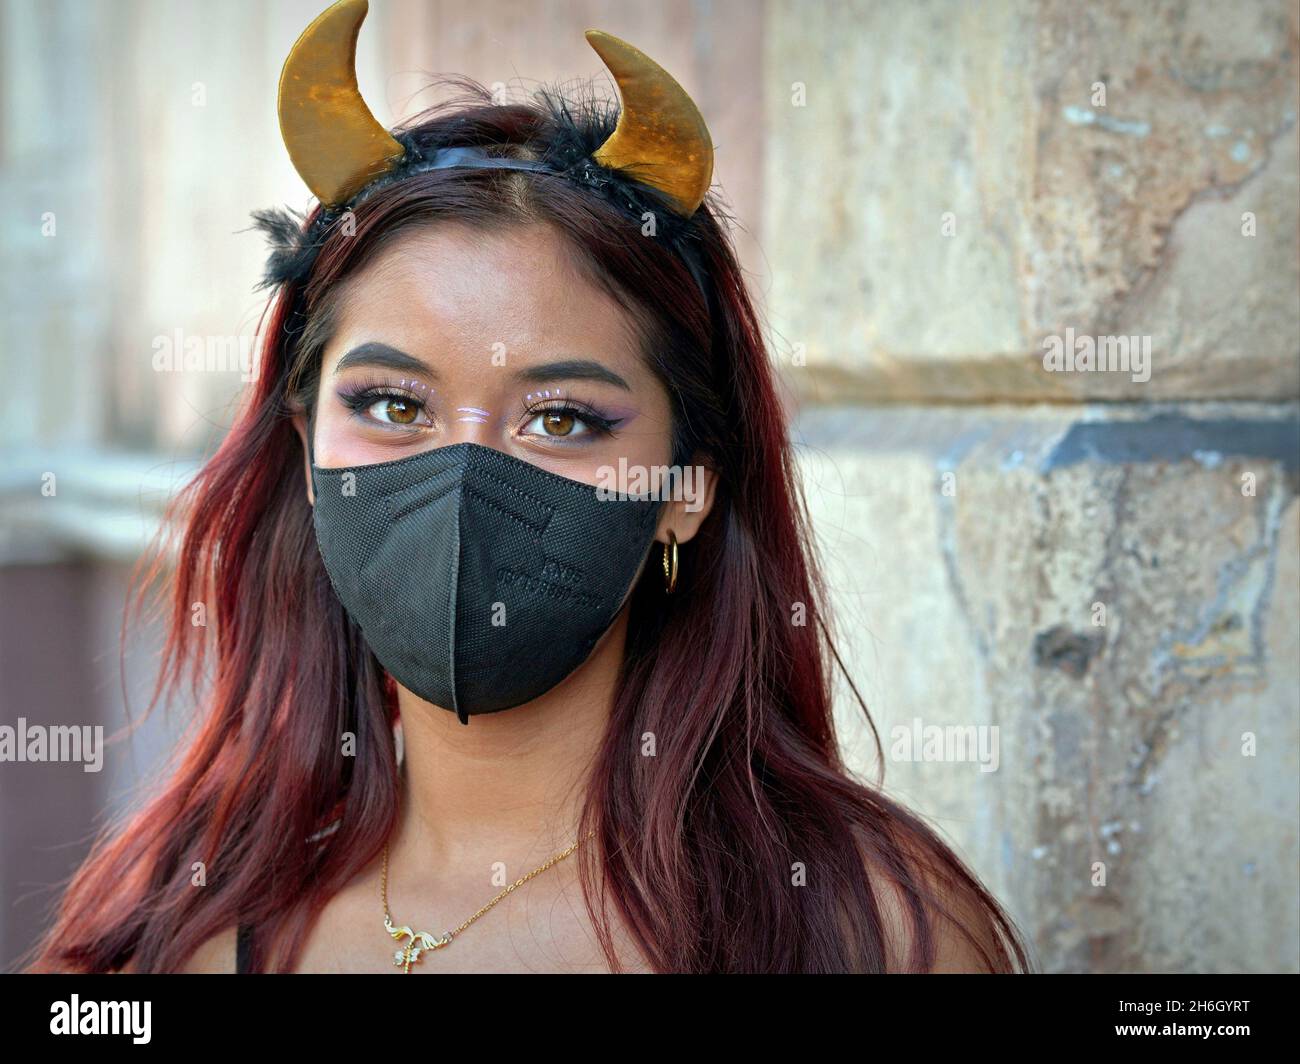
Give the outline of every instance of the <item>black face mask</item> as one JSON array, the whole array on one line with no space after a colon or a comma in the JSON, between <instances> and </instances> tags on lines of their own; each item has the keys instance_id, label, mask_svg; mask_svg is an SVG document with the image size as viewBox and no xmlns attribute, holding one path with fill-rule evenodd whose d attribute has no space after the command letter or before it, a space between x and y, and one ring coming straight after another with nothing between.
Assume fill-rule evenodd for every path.
<instances>
[{"instance_id":1,"label":"black face mask","mask_svg":"<svg viewBox=\"0 0 1300 1064\"><path fill-rule=\"evenodd\" d=\"M613 622L654 539L661 501L647 497L603 495L599 488L557 475L497 450L473 443L461 443L386 462L342 468L311 467L315 498L314 524L320 551L334 590L384 668L416 696L454 712L465 725L470 715L512 708L547 692L581 665Z\"/></svg>"}]
</instances>

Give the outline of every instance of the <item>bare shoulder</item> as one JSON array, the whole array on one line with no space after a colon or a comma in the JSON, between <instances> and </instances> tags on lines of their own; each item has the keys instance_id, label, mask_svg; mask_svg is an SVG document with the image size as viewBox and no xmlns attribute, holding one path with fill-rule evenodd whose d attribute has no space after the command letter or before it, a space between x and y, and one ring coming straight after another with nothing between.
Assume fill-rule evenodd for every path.
<instances>
[{"instance_id":1,"label":"bare shoulder","mask_svg":"<svg viewBox=\"0 0 1300 1064\"><path fill-rule=\"evenodd\" d=\"M1007 969L1009 954L996 912L967 879L949 867L942 854L928 846L912 845L907 848L907 862L915 886L901 884L896 877L869 863L865 868L879 907L885 943L887 972L906 972L987 974ZM927 965L918 931L918 918L924 916L934 948L932 960Z\"/></svg>"},{"instance_id":2,"label":"bare shoulder","mask_svg":"<svg viewBox=\"0 0 1300 1064\"><path fill-rule=\"evenodd\" d=\"M181 970L181 974L234 974L236 970L236 944L237 928L233 926L208 939L193 953ZM120 968L107 973L117 975L138 973L134 958Z\"/></svg>"},{"instance_id":3,"label":"bare shoulder","mask_svg":"<svg viewBox=\"0 0 1300 1064\"><path fill-rule=\"evenodd\" d=\"M236 974L236 964L237 927L231 926L207 940L195 950L182 969L183 974Z\"/></svg>"}]
</instances>

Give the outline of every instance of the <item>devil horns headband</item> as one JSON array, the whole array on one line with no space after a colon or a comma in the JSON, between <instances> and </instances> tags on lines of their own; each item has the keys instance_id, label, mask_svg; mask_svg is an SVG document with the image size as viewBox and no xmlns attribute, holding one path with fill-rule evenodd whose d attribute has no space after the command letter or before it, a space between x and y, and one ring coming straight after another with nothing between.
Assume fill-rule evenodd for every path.
<instances>
[{"instance_id":1,"label":"devil horns headband","mask_svg":"<svg viewBox=\"0 0 1300 1064\"><path fill-rule=\"evenodd\" d=\"M489 156L472 148L443 149L431 160L411 160L408 150L375 119L360 94L355 73L355 45L368 8L368 0L340 0L317 17L302 34L288 56L281 75L278 104L280 128L292 162L309 189L327 209L342 207L379 177L418 163L418 170L457 165L562 172L532 161ZM602 31L588 30L584 36L614 76L623 103L615 130L589 158L600 166L616 171L661 193L680 217L691 217L702 202L712 178L713 148L705 122L691 98L668 73L630 44Z\"/></svg>"}]
</instances>

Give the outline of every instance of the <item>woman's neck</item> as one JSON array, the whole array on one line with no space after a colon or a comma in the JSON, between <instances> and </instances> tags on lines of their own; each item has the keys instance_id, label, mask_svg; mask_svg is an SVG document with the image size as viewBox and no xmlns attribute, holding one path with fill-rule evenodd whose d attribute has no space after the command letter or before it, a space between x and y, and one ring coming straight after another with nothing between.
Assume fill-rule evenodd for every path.
<instances>
[{"instance_id":1,"label":"woman's neck","mask_svg":"<svg viewBox=\"0 0 1300 1064\"><path fill-rule=\"evenodd\" d=\"M404 765L399 823L391 843L390 863L406 870L447 870L505 862L512 881L577 840L578 822L592 761L603 738L615 695L626 630L626 612L622 613L585 663L558 686L532 702L500 712L470 716L468 725L461 724L454 713L420 700L404 689L399 690L404 748ZM521 863L529 863L524 872L515 872Z\"/></svg>"}]
</instances>

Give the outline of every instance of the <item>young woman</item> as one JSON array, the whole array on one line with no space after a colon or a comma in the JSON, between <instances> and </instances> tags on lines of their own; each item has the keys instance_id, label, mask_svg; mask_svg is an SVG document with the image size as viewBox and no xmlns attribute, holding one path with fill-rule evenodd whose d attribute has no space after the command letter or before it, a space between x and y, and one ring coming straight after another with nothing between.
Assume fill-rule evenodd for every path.
<instances>
[{"instance_id":1,"label":"young woman","mask_svg":"<svg viewBox=\"0 0 1300 1064\"><path fill-rule=\"evenodd\" d=\"M71 884L32 968L64 972L1009 972L1029 966L1017 929L954 852L920 819L846 771L832 729L830 624L781 405L753 308L717 205L707 201L713 156L701 118L675 81L623 41L588 34L619 82L623 105L540 92L529 104L494 105L485 91L431 111L392 138L356 96L351 53L366 5L346 0L321 16L294 48L281 83L281 121L293 160L323 204L302 223L283 214L259 216L277 243L268 278L278 288L264 329L259 378L227 439L175 505L186 530L170 585L170 638L156 696L212 665L199 726L165 788L148 806L101 839Z\"/></svg>"}]
</instances>

